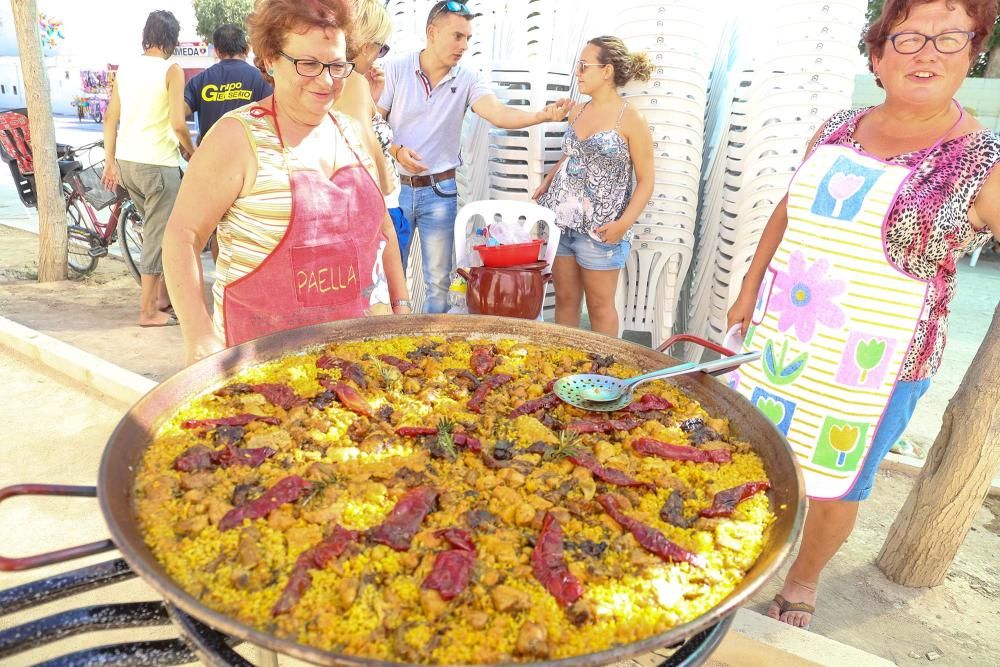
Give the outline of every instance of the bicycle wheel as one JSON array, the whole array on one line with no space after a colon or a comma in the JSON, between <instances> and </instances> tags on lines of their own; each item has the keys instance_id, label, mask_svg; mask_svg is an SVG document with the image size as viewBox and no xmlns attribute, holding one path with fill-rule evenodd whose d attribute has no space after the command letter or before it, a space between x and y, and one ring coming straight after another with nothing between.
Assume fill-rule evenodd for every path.
<instances>
[{"instance_id":1,"label":"bicycle wheel","mask_svg":"<svg viewBox=\"0 0 1000 667\"><path fill-rule=\"evenodd\" d=\"M80 201L75 199L67 202L66 219L68 237L67 258L69 268L77 274L84 275L93 271L97 267L98 257L90 253L91 247L100 247L100 243L93 232L87 226L88 219Z\"/></svg>"},{"instance_id":2,"label":"bicycle wheel","mask_svg":"<svg viewBox=\"0 0 1000 667\"><path fill-rule=\"evenodd\" d=\"M98 263L98 258L90 253L92 248L101 248L100 244L96 236L85 228L70 224L67 228L68 235L67 260L69 268L76 274L81 276L91 273L96 267Z\"/></svg>"},{"instance_id":3,"label":"bicycle wheel","mask_svg":"<svg viewBox=\"0 0 1000 667\"><path fill-rule=\"evenodd\" d=\"M118 242L125 262L135 280L141 284L141 275L139 271L142 249L142 228L143 222L141 217L130 200L124 204L120 211L117 226Z\"/></svg>"}]
</instances>

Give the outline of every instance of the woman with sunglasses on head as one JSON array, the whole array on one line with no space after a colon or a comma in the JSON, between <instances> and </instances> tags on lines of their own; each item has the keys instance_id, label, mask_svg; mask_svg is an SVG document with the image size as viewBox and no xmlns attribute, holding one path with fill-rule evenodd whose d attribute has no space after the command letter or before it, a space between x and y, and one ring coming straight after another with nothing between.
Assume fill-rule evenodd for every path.
<instances>
[{"instance_id":1,"label":"woman with sunglasses on head","mask_svg":"<svg viewBox=\"0 0 1000 667\"><path fill-rule=\"evenodd\" d=\"M592 330L611 336L618 337L620 323L614 301L619 273L624 266L631 248L631 227L651 198L655 176L651 133L645 118L620 95L618 89L633 79L646 81L654 69L645 53L630 53L620 39L604 35L589 41L581 52L576 74L579 91L591 99L570 113L570 126L563 143L564 155L532 196L538 203L555 211L561 232L559 246L553 266L553 281L556 293L556 323L579 328L582 301L585 297Z\"/></svg>"},{"instance_id":2,"label":"woman with sunglasses on head","mask_svg":"<svg viewBox=\"0 0 1000 667\"><path fill-rule=\"evenodd\" d=\"M831 117L812 140L809 153L768 222L727 322L745 335L744 349L764 350L763 361L741 367L738 389L774 420L800 458L810 502L799 553L767 614L794 626L807 627L814 613L820 574L853 530L861 501L869 497L879 463L902 434L942 360L949 303L956 290L958 257L1000 232L1000 136L982 126L953 99L989 36L997 17L997 0L887 0L879 17L864 36L877 84L885 90L885 101L876 107L840 112Z\"/></svg>"},{"instance_id":3,"label":"woman with sunglasses on head","mask_svg":"<svg viewBox=\"0 0 1000 667\"><path fill-rule=\"evenodd\" d=\"M377 143L374 149L380 154L379 167L380 182L385 198L386 207L393 222L400 248L408 247L412 231L409 223L399 205L400 181L390 150L393 134L388 122L378 112L375 102L381 94L384 86L384 74L375 61L389 54L390 48L387 42L392 33L391 19L381 0L352 0L354 11L354 21L351 42L348 46L348 57L355 65L354 72L345 80L344 89L334 108L350 115L361 122L370 123L373 131L372 137Z\"/></svg>"},{"instance_id":4,"label":"woman with sunglasses on head","mask_svg":"<svg viewBox=\"0 0 1000 667\"><path fill-rule=\"evenodd\" d=\"M225 115L208 133L186 175L164 240L167 285L180 321L188 363L221 349L286 329L383 312L410 311L395 232L386 211L375 168L359 139L363 126L332 108L354 66L346 58L352 7L347 0L261 0L247 22L258 65L274 85L273 96ZM214 316L210 316L205 303L199 253L209 235L217 226L220 249L214 287Z\"/></svg>"}]
</instances>

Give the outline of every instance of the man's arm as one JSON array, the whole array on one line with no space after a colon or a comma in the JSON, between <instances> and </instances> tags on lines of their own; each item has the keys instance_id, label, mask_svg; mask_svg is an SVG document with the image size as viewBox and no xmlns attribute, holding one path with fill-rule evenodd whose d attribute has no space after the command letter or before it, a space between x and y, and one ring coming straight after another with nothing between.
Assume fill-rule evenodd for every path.
<instances>
[{"instance_id":1,"label":"man's arm","mask_svg":"<svg viewBox=\"0 0 1000 667\"><path fill-rule=\"evenodd\" d=\"M184 97L184 73L179 65L174 64L169 67L167 74L167 82L169 106L169 114L170 124L179 143L183 156L189 160L195 149L186 121Z\"/></svg>"},{"instance_id":2,"label":"man's arm","mask_svg":"<svg viewBox=\"0 0 1000 667\"><path fill-rule=\"evenodd\" d=\"M483 119L497 127L505 129L520 129L545 122L554 122L563 120L573 105L572 101L568 99L562 99L548 105L541 110L534 112L524 111L502 104L495 95L491 94L481 97L472 104L472 110Z\"/></svg>"}]
</instances>

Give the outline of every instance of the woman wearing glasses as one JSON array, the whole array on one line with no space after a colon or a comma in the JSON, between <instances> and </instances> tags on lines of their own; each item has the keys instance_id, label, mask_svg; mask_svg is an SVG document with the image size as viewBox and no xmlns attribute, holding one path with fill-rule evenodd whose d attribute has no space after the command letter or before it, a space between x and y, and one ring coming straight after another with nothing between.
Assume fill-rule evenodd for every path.
<instances>
[{"instance_id":1,"label":"woman wearing glasses","mask_svg":"<svg viewBox=\"0 0 1000 667\"><path fill-rule=\"evenodd\" d=\"M564 155L532 196L538 203L555 211L561 232L559 246L553 266L553 280L556 293L556 323L579 328L582 301L585 296L592 330L616 337L620 328L614 297L620 271L624 266L630 251L631 227L652 196L654 179L652 139L649 127L643 116L623 99L617 89L633 79L647 81L654 67L644 53L630 53L619 38L605 36L590 40L581 52L576 74L579 91L591 99L569 115L570 126L563 143Z\"/></svg>"},{"instance_id":2,"label":"woman wearing glasses","mask_svg":"<svg viewBox=\"0 0 1000 667\"><path fill-rule=\"evenodd\" d=\"M409 306L396 237L375 178L377 170L358 139L362 126L332 108L354 66L346 60L346 26L350 26L351 10L348 0L263 0L247 22L258 65L274 84L273 96L225 115L210 131L191 164L168 227L164 250L168 288L181 324L188 363L217 350L285 329L386 311L408 312ZM204 302L199 250L217 226L220 249L214 293L214 316L210 316ZM381 308L371 302L376 293L388 296Z\"/></svg>"},{"instance_id":3,"label":"woman wearing glasses","mask_svg":"<svg viewBox=\"0 0 1000 667\"><path fill-rule=\"evenodd\" d=\"M746 336L744 348L764 351L763 361L740 369L739 390L774 420L798 455L811 499L800 550L768 614L794 626L807 627L814 613L820 574L854 528L860 501L869 497L879 463L902 433L941 362L949 303L955 292L957 257L1000 232L1000 137L964 111L953 98L989 36L997 16L997 0L889 0L865 36L872 72L887 96L880 106L836 113L813 138L809 154L767 224L728 321Z\"/></svg>"},{"instance_id":4,"label":"woman wearing glasses","mask_svg":"<svg viewBox=\"0 0 1000 667\"><path fill-rule=\"evenodd\" d=\"M353 0L354 14L353 37L347 57L355 64L354 72L345 80L343 92L334 108L350 115L359 121L371 124L377 144L374 149L382 156L379 162L381 184L387 209L394 226L400 248L408 248L412 230L399 204L400 178L389 148L392 144L393 134L388 122L378 112L375 102L381 94L384 86L384 74L375 61L384 57L391 51L387 41L392 33L392 22L381 0Z\"/></svg>"}]
</instances>

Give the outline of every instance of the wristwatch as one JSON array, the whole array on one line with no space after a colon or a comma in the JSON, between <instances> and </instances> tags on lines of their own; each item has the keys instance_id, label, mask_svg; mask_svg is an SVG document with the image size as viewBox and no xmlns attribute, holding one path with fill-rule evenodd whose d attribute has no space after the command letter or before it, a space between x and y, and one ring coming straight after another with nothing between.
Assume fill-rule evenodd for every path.
<instances>
[{"instance_id":1,"label":"wristwatch","mask_svg":"<svg viewBox=\"0 0 1000 667\"><path fill-rule=\"evenodd\" d=\"M406 299L396 299L391 302L392 308L402 307L406 307L412 310L412 304L410 300Z\"/></svg>"}]
</instances>

